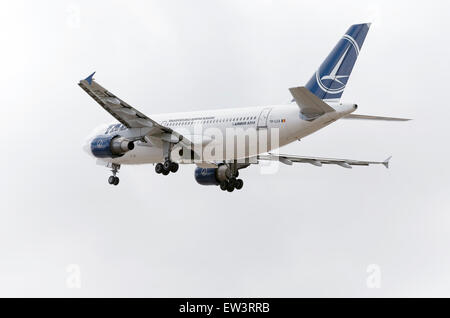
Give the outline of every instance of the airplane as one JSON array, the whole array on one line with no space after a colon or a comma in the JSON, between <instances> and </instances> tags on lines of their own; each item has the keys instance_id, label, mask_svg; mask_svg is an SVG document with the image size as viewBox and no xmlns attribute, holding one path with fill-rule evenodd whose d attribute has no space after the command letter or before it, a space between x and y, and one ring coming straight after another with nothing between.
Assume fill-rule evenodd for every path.
<instances>
[{"instance_id":1,"label":"airplane","mask_svg":"<svg viewBox=\"0 0 450 318\"><path fill-rule=\"evenodd\" d=\"M243 189L243 180L239 178L239 170L264 162L275 162L290 165L297 163L306 163L320 167L324 165L337 165L347 169L356 166L383 165L388 169L390 158L384 161L367 161L280 154L274 152L280 147L302 139L340 119L391 121L407 121L411 119L353 114L358 107L356 103L344 103L340 101L371 24L366 23L352 25L323 62L305 86L288 89L293 97L290 103L275 105L230 109L222 109L160 114L147 116L98 84L93 77L95 72L79 82L79 86L118 121L106 127L98 128L94 134L88 138L83 149L97 159L97 163L111 169L112 174L108 179L109 184L118 186L119 180L117 173L122 165L153 164L157 174L167 175L178 171L180 164L196 164L194 179L201 185L217 186L223 191L231 192Z\"/></svg>"}]
</instances>

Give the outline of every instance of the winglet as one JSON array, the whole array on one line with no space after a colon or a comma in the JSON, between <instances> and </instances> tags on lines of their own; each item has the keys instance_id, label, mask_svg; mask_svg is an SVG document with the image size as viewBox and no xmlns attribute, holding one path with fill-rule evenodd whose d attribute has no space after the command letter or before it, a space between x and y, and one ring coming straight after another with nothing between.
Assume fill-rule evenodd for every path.
<instances>
[{"instance_id":1,"label":"winglet","mask_svg":"<svg viewBox=\"0 0 450 318\"><path fill-rule=\"evenodd\" d=\"M391 155L390 157L385 160L382 164L388 169L389 169L389 163L392 157Z\"/></svg>"},{"instance_id":2,"label":"winglet","mask_svg":"<svg viewBox=\"0 0 450 318\"><path fill-rule=\"evenodd\" d=\"M88 83L90 85L92 84L93 76L94 76L96 72L94 72L85 79Z\"/></svg>"}]
</instances>

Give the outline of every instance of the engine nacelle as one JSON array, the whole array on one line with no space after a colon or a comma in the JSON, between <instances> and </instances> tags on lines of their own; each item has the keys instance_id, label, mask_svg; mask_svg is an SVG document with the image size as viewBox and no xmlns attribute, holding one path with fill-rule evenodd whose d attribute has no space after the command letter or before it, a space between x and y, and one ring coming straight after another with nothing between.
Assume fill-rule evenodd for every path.
<instances>
[{"instance_id":1,"label":"engine nacelle","mask_svg":"<svg viewBox=\"0 0 450 318\"><path fill-rule=\"evenodd\" d=\"M219 185L223 181L230 179L232 174L229 168L225 165L222 165L217 168L203 168L197 167L195 170L195 178L197 182L202 185Z\"/></svg>"},{"instance_id":2,"label":"engine nacelle","mask_svg":"<svg viewBox=\"0 0 450 318\"><path fill-rule=\"evenodd\" d=\"M98 158L114 158L119 157L129 151L134 149L134 143L126 138L119 136L101 135L94 138L91 143L91 151L94 156Z\"/></svg>"}]
</instances>

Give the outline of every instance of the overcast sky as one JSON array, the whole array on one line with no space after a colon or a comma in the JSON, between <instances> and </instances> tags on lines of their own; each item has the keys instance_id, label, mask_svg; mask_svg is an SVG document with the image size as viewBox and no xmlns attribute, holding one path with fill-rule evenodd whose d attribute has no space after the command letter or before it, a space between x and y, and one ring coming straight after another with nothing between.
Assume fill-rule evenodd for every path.
<instances>
[{"instance_id":1,"label":"overcast sky","mask_svg":"<svg viewBox=\"0 0 450 318\"><path fill-rule=\"evenodd\" d=\"M450 8L449 1L270 1L266 0L250 1L29 1L3 2L0 6L0 59L2 102L0 117L3 133L0 214L0 296L167 296L188 297L413 296L450 296L450 186L448 100ZM280 104L290 99L288 87L304 85L350 24L364 22L373 23L342 100L358 103L360 114L415 118L409 123L389 123L341 121L281 150L286 153L380 161L393 154L390 170L378 166L347 169L332 166L319 168L308 165L282 166L276 175L262 175L256 166L240 172L246 184L241 192L225 193L214 187L203 187L194 182L194 166L181 166L179 173L165 177L155 174L153 166L122 167L119 187L107 185L108 172L80 149L86 137L96 127L114 119L79 88L76 82L97 70L97 81L147 115L167 112ZM375 272L379 289L367 284Z\"/></svg>"}]
</instances>

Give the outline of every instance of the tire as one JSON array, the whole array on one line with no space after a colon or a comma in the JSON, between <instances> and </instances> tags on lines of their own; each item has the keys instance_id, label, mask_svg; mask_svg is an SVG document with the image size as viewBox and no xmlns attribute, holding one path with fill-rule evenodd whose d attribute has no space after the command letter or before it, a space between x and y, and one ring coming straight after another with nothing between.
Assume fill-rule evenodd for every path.
<instances>
[{"instance_id":1,"label":"tire","mask_svg":"<svg viewBox=\"0 0 450 318\"><path fill-rule=\"evenodd\" d=\"M237 169L235 176L235 178L238 178L239 176L239 172Z\"/></svg>"},{"instance_id":2,"label":"tire","mask_svg":"<svg viewBox=\"0 0 450 318\"><path fill-rule=\"evenodd\" d=\"M227 189L227 191L231 193L232 192L233 192L235 188L234 187L232 184L228 184Z\"/></svg>"},{"instance_id":3,"label":"tire","mask_svg":"<svg viewBox=\"0 0 450 318\"><path fill-rule=\"evenodd\" d=\"M170 166L170 172L175 173L177 172L179 168L179 164L174 162L172 162Z\"/></svg>"},{"instance_id":4,"label":"tire","mask_svg":"<svg viewBox=\"0 0 450 318\"><path fill-rule=\"evenodd\" d=\"M161 174L163 172L164 168L162 163L158 163L157 165L156 163L155 170L155 171L157 174Z\"/></svg>"},{"instance_id":5,"label":"tire","mask_svg":"<svg viewBox=\"0 0 450 318\"><path fill-rule=\"evenodd\" d=\"M166 160L163 165L165 170L170 171L171 163L169 160Z\"/></svg>"},{"instance_id":6,"label":"tire","mask_svg":"<svg viewBox=\"0 0 450 318\"><path fill-rule=\"evenodd\" d=\"M119 183L120 179L117 177L116 176L114 180L114 184L116 187Z\"/></svg>"},{"instance_id":7,"label":"tire","mask_svg":"<svg viewBox=\"0 0 450 318\"><path fill-rule=\"evenodd\" d=\"M236 178L233 177L229 179L228 183L234 187L235 186L237 181Z\"/></svg>"},{"instance_id":8,"label":"tire","mask_svg":"<svg viewBox=\"0 0 450 318\"><path fill-rule=\"evenodd\" d=\"M243 180L241 179L237 179L236 182L235 187L237 190L241 190L244 184Z\"/></svg>"},{"instance_id":9,"label":"tire","mask_svg":"<svg viewBox=\"0 0 450 318\"><path fill-rule=\"evenodd\" d=\"M165 169L162 171L162 173L165 177L166 176L170 173L170 171Z\"/></svg>"},{"instance_id":10,"label":"tire","mask_svg":"<svg viewBox=\"0 0 450 318\"><path fill-rule=\"evenodd\" d=\"M108 183L112 185L114 184L115 178L114 176L110 176L108 179Z\"/></svg>"},{"instance_id":11,"label":"tire","mask_svg":"<svg viewBox=\"0 0 450 318\"><path fill-rule=\"evenodd\" d=\"M227 181L222 181L220 184L220 188L222 191L226 191L228 186L228 185Z\"/></svg>"}]
</instances>

